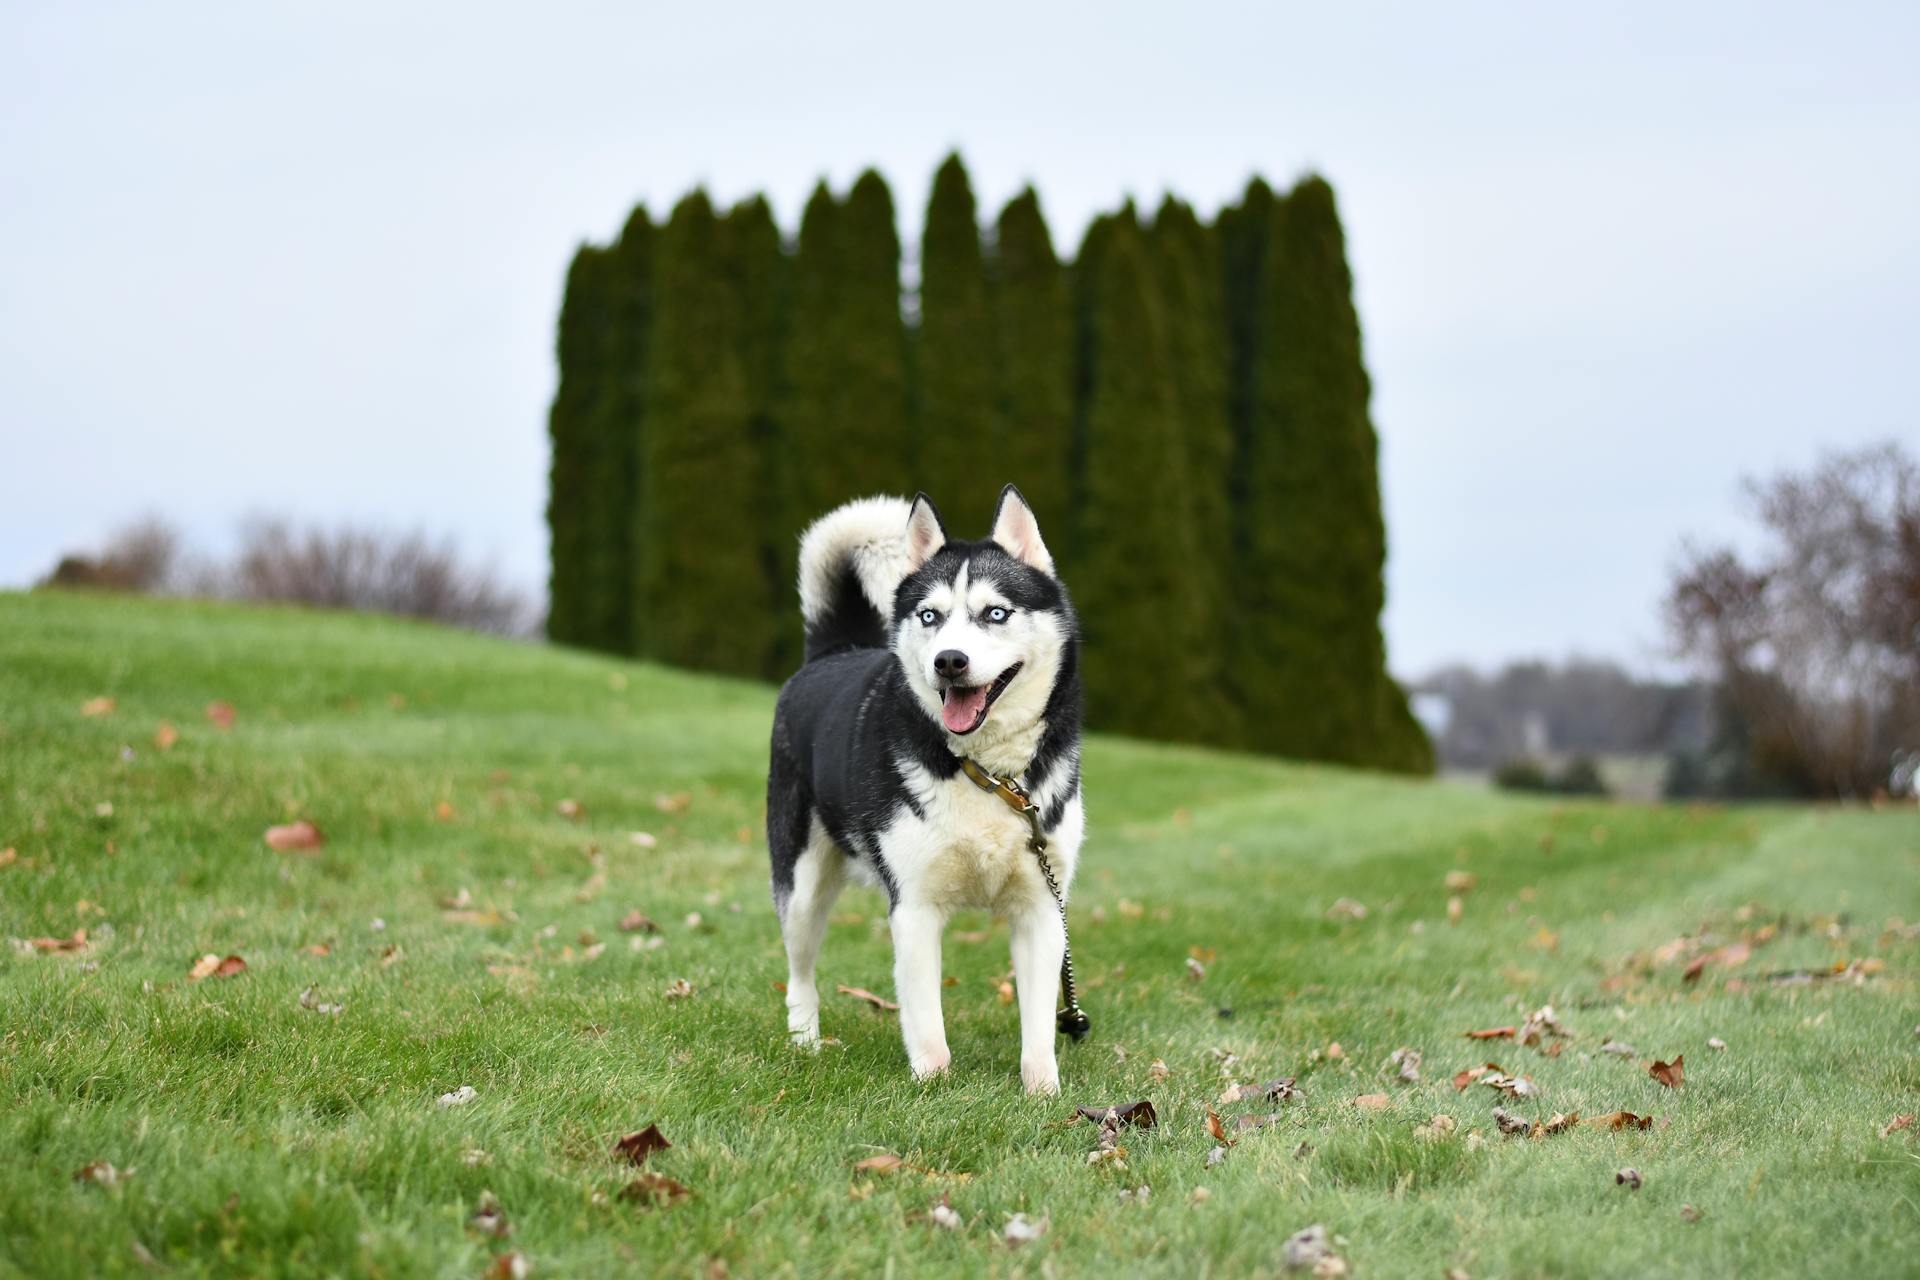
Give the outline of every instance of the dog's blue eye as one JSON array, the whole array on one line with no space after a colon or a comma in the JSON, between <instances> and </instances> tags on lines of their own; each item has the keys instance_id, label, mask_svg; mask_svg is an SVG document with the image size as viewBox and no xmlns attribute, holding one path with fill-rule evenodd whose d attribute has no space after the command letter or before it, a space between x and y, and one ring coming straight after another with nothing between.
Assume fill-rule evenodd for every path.
<instances>
[{"instance_id":1,"label":"dog's blue eye","mask_svg":"<svg viewBox=\"0 0 1920 1280\"><path fill-rule=\"evenodd\" d=\"M938 620L938 614L933 610L929 608L920 611L918 615L920 621L927 626L933 626Z\"/></svg>"},{"instance_id":2,"label":"dog's blue eye","mask_svg":"<svg viewBox=\"0 0 1920 1280\"><path fill-rule=\"evenodd\" d=\"M1010 610L1000 606L995 606L988 609L986 615L989 621L995 623L1004 623L1010 616Z\"/></svg>"}]
</instances>

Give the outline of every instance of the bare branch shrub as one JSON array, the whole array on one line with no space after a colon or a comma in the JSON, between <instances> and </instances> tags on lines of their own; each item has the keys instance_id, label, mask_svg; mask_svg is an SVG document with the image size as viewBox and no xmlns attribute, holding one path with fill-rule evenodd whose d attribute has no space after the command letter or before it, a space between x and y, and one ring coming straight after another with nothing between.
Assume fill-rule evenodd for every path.
<instances>
[{"instance_id":1,"label":"bare branch shrub","mask_svg":"<svg viewBox=\"0 0 1920 1280\"><path fill-rule=\"evenodd\" d=\"M182 567L181 539L177 529L157 516L146 516L114 532L98 556L69 555L62 558L53 571L38 585L45 586L86 588L156 594L166 592L177 584Z\"/></svg>"},{"instance_id":2,"label":"bare branch shrub","mask_svg":"<svg viewBox=\"0 0 1920 1280\"><path fill-rule=\"evenodd\" d=\"M1713 672L1743 725L1753 759L1779 776L1797 777L1823 795L1868 795L1884 786L1897 753L1920 744L1920 466L1894 444L1828 456L1812 473L1748 482L1748 496L1770 539L1764 553L1751 564L1727 548L1689 551L1665 602L1667 619L1677 651Z\"/></svg>"}]
</instances>

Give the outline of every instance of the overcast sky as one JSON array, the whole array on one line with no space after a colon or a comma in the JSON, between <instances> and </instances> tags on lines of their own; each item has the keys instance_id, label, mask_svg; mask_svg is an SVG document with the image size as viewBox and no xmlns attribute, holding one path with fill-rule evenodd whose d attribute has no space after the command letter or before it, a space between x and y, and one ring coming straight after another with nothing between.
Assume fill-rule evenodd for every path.
<instances>
[{"instance_id":1,"label":"overcast sky","mask_svg":"<svg viewBox=\"0 0 1920 1280\"><path fill-rule=\"evenodd\" d=\"M553 389L552 333L565 264L578 241L611 237L636 200L660 213L697 182L725 201L765 189L789 232L820 175L841 186L871 163L890 178L911 245L937 160L957 145L989 210L1032 180L1065 253L1094 213L1171 188L1211 212L1257 171L1280 183L1313 168L1336 184L1346 221L1376 398L1391 546L1387 625L1392 666L1411 676L1443 660L1592 653L1647 666L1660 656L1656 600L1682 537L1736 534L1741 473L1809 463L1824 448L1893 437L1920 449L1920 4L1531 5L692 5L89 4L10 1L0 28L0 585L23 585L138 512L163 512L213 549L252 511L445 532L528 588L545 586L546 409Z\"/></svg>"}]
</instances>

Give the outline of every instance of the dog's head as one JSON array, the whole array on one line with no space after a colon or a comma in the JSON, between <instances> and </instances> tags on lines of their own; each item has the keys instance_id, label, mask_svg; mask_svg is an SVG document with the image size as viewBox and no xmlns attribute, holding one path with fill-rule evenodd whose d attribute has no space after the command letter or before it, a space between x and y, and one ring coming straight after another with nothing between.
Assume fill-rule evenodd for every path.
<instances>
[{"instance_id":1,"label":"dog's head","mask_svg":"<svg viewBox=\"0 0 1920 1280\"><path fill-rule=\"evenodd\" d=\"M929 715L941 725L955 749L976 753L1033 736L1063 671L1071 662L1076 629L1072 611L1031 508L1013 484L1002 490L990 538L979 542L950 539L931 500L922 492L911 505L906 536L908 574L895 592L892 648L905 669L912 692Z\"/></svg>"}]
</instances>

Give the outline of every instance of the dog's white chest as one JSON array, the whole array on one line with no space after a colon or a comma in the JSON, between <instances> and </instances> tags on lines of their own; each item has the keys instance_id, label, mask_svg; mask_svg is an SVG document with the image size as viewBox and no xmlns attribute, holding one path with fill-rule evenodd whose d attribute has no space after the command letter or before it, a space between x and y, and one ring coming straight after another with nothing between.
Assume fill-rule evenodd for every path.
<instances>
[{"instance_id":1,"label":"dog's white chest","mask_svg":"<svg viewBox=\"0 0 1920 1280\"><path fill-rule=\"evenodd\" d=\"M960 778L931 787L922 796L924 816L908 820L887 843L887 856L902 880L913 879L916 898L947 910L972 908L1002 911L1045 891L1030 847L1027 823L1001 801Z\"/></svg>"}]
</instances>

